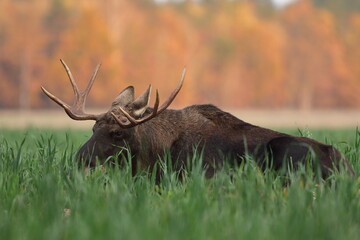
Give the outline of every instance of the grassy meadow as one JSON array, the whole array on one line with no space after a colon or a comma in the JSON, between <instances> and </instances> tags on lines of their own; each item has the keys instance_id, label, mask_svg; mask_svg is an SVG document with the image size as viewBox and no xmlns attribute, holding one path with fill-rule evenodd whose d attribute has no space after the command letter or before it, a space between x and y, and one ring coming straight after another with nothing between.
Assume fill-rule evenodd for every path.
<instances>
[{"instance_id":1,"label":"grassy meadow","mask_svg":"<svg viewBox=\"0 0 360 240\"><path fill-rule=\"evenodd\" d=\"M202 170L196 166L188 171L183 181L177 180L175 173L163 165L165 173L160 184L155 184L155 179L143 172L132 178L129 163L121 169L99 167L90 172L86 172L74 163L74 156L78 148L90 135L90 131L20 130L0 130L0 239L188 239L310 239L360 239L360 160L360 132L356 128L341 130L286 130L291 134L308 136L333 145L345 153L353 165L356 173L356 177L350 177L342 171L336 172L325 180L318 180L309 169L301 169L288 175L290 184L285 185L282 177L271 171L263 173L251 162L234 169L224 169L211 179L204 179Z\"/></svg>"}]
</instances>

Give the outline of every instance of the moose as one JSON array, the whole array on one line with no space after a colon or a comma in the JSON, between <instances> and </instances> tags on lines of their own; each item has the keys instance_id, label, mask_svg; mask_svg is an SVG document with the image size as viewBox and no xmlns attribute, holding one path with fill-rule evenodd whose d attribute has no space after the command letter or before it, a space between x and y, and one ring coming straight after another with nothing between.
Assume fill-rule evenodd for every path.
<instances>
[{"instance_id":1,"label":"moose","mask_svg":"<svg viewBox=\"0 0 360 240\"><path fill-rule=\"evenodd\" d=\"M348 160L334 147L309 138L294 136L253 125L243 121L228 113L221 110L213 105L192 105L179 110L168 109L182 87L185 75L185 68L183 71L179 83L164 103L160 106L159 94L157 90L154 106L149 108L151 85L140 97L135 98L133 85L126 88L115 98L107 112L100 114L89 114L85 112L85 102L96 77L100 64L96 68L84 91L80 91L74 79L70 70L64 61L60 60L66 71L74 92L75 100L71 107L42 87L42 91L52 100L63 108L69 117L75 120L94 120L93 134L87 142L78 150L77 159L88 166L93 167L98 163L103 164L108 158L117 154L126 147L131 149L132 159L132 170L134 174L140 169L150 170L154 168L157 161L169 152L175 170L181 170L187 163L187 159L201 148L202 162L206 177L210 177L226 163L232 165L239 164L246 160L248 156L252 156L256 163L264 170L269 167L277 170L288 164L295 167L304 163L310 154L316 161L316 165L322 177L328 176L331 171L344 167L352 176L354 172Z\"/></svg>"}]
</instances>

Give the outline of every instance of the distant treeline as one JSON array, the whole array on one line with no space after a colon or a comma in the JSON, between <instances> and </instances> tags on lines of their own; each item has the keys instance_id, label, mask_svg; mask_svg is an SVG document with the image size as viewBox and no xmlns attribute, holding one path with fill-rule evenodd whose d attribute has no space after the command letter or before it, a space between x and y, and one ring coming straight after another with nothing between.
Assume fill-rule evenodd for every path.
<instances>
[{"instance_id":1,"label":"distant treeline","mask_svg":"<svg viewBox=\"0 0 360 240\"><path fill-rule=\"evenodd\" d=\"M72 102L72 90L64 70L58 60L62 58L67 62L80 86L84 86L98 63L103 62L100 72L89 98L88 106L97 107L109 105L118 92L129 85L135 85L138 94L151 84L160 90L160 96L163 100L177 83L184 65L188 71L184 87L175 104L179 106L210 102L220 106L233 107L265 107L309 109L314 108L343 108L360 107L360 2L351 0L313 0L300 0L282 9L275 9L270 0L239 1L234 0L172 1L161 4L148 0L0 0L0 108L37 108L55 106L40 92L41 85L68 102Z\"/></svg>"}]
</instances>

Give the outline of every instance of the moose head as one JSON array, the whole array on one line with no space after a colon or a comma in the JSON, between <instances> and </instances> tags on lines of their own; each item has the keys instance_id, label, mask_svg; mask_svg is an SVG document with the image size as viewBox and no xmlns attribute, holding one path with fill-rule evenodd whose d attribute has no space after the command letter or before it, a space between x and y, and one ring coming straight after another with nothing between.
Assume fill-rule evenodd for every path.
<instances>
[{"instance_id":1,"label":"moose head","mask_svg":"<svg viewBox=\"0 0 360 240\"><path fill-rule=\"evenodd\" d=\"M145 123L163 112L172 103L182 86L186 70L184 69L180 80L177 87L173 91L165 102L160 106L159 94L156 89L156 99L153 108L149 108L150 95L151 91L151 84L148 88L140 97L135 98L134 86L130 86L124 89L115 99L112 103L110 108L106 113L98 114L89 114L85 112L85 102L93 84L101 64L97 66L87 86L84 91L80 91L69 68L61 58L60 60L66 71L74 92L75 98L74 103L70 106L52 94L43 87L41 87L42 91L51 99L63 108L70 118L77 120L94 120L95 124L93 128L93 136L79 149L77 156L91 166L95 165L97 159L102 163L107 157L116 155L122 149L132 143L134 152L138 148L133 145L139 143L136 137L136 126Z\"/></svg>"},{"instance_id":2,"label":"moose head","mask_svg":"<svg viewBox=\"0 0 360 240\"><path fill-rule=\"evenodd\" d=\"M263 128L247 123L212 105L194 105L178 110L167 109L181 89L185 75L185 68L183 71L178 85L163 104L159 106L160 101L158 91L156 91L156 99L153 107L149 107L151 86L136 99L134 93L134 87L130 86L124 89L115 99L106 113L98 114L91 114L85 113L85 102L94 81L100 65L96 67L93 75L84 91L80 91L69 69L63 60L61 60L73 88L75 100L71 106L65 103L42 87L43 92L51 99L63 108L70 118L77 120L94 120L93 134L90 139L78 150L77 157L87 165L94 166L98 160L101 165L110 157L120 153L125 147L131 149L133 172L135 173L137 169L152 169L158 159L164 156L165 152L169 151L174 165L174 169L179 170L183 168L189 156L196 153L194 149L201 149L203 165L206 170L206 176L210 176L227 161L231 164L238 163L246 159L245 155L251 154L256 162L263 168L269 167L267 160L271 158L273 168L278 169L287 164L291 161L291 165L296 166L304 162L310 152L319 164L322 176L326 176L332 170L343 164L352 175L353 171L347 159L337 150L333 147L309 138L293 136Z\"/></svg>"}]
</instances>

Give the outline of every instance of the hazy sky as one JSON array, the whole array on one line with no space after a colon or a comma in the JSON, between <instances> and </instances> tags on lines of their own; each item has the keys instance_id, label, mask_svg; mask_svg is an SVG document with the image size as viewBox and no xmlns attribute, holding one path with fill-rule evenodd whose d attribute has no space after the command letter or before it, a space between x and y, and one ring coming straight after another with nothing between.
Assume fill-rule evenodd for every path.
<instances>
[{"instance_id":1,"label":"hazy sky","mask_svg":"<svg viewBox=\"0 0 360 240\"><path fill-rule=\"evenodd\" d=\"M272 0L278 7L282 7L292 2L296 1L298 0ZM170 1L168 0L155 0L160 3ZM180 2L182 0L176 0Z\"/></svg>"},{"instance_id":2,"label":"hazy sky","mask_svg":"<svg viewBox=\"0 0 360 240\"><path fill-rule=\"evenodd\" d=\"M285 5L293 2L297 0L272 0L276 5L280 7L285 6Z\"/></svg>"}]
</instances>

